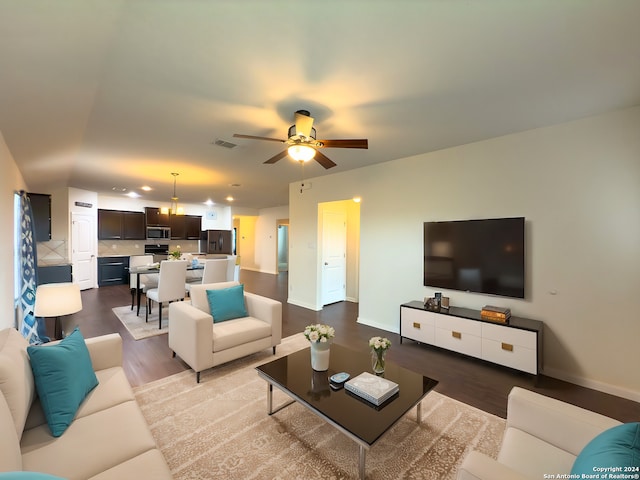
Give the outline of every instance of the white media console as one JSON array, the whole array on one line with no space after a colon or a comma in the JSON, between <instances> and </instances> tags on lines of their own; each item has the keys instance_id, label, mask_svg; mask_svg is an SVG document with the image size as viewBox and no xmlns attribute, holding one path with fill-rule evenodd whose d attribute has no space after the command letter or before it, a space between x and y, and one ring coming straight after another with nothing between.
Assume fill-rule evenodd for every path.
<instances>
[{"instance_id":1,"label":"white media console","mask_svg":"<svg viewBox=\"0 0 640 480\"><path fill-rule=\"evenodd\" d=\"M508 324L500 324L481 319L480 311L464 308L450 307L449 311L434 312L425 309L421 301L413 301L400 305L400 342L404 338L446 349L536 375L540 374L542 363L542 346L543 322L511 316Z\"/></svg>"}]
</instances>

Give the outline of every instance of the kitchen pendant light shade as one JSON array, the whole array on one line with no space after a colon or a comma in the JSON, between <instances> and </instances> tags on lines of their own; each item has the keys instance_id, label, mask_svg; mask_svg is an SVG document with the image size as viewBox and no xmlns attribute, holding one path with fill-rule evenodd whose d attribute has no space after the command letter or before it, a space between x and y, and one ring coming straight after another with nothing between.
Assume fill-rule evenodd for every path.
<instances>
[{"instance_id":1,"label":"kitchen pendant light shade","mask_svg":"<svg viewBox=\"0 0 640 480\"><path fill-rule=\"evenodd\" d=\"M171 175L174 176L174 184L173 195L171 198L171 204L169 212L172 215L184 215L184 209L178 205L178 198L176 194L176 183L177 177L180 173L173 173L172 171Z\"/></svg>"}]
</instances>

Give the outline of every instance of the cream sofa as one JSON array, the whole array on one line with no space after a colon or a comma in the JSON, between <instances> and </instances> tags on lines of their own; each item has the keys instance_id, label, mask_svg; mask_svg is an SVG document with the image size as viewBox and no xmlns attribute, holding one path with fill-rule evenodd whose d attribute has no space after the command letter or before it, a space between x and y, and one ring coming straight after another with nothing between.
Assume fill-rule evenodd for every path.
<instances>
[{"instance_id":1,"label":"cream sofa","mask_svg":"<svg viewBox=\"0 0 640 480\"><path fill-rule=\"evenodd\" d=\"M569 474L576 458L585 446L595 437L606 430L621 424L613 419L515 386L508 396L507 424L497 461L475 451L470 452L465 458L458 471L457 480L500 480L515 479L527 480L553 478L548 475Z\"/></svg>"},{"instance_id":2,"label":"cream sofa","mask_svg":"<svg viewBox=\"0 0 640 480\"><path fill-rule=\"evenodd\" d=\"M157 447L122 369L122 339L117 333L85 340L99 384L89 394L81 405L72 423L60 437L52 437L34 387L34 380L27 353L27 341L14 329L10 328L0 331L0 472L17 471L40 472L68 479L118 480L128 478L172 479L171 474L163 456Z\"/></svg>"},{"instance_id":3,"label":"cream sofa","mask_svg":"<svg viewBox=\"0 0 640 480\"><path fill-rule=\"evenodd\" d=\"M169 322L168 343L174 357L177 355L196 372L196 381L200 382L200 373L204 370L245 356L272 347L275 355L276 347L281 343L282 333L282 304L278 301L244 291L244 298L248 316L218 323L213 322L206 291L212 289L223 289L239 285L236 281L196 285L191 286L190 297L192 301L176 302L171 303L169 309Z\"/></svg>"}]
</instances>

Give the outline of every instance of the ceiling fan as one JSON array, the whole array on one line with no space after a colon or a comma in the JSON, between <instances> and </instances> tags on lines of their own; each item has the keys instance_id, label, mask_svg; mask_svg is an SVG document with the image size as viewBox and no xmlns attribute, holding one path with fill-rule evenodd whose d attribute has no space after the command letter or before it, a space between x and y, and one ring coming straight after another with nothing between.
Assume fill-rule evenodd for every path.
<instances>
[{"instance_id":1,"label":"ceiling fan","mask_svg":"<svg viewBox=\"0 0 640 480\"><path fill-rule=\"evenodd\" d=\"M273 141L287 144L288 148L277 154L264 162L266 164L273 164L283 158L288 154L295 160L300 162L304 162L314 159L326 169L336 166L336 164L318 150L324 148L351 148L368 149L368 139L316 140L316 131L313 127L314 119L307 110L299 110L295 112L295 124L289 128L287 140L265 137L240 134L234 134L233 136L239 138Z\"/></svg>"}]
</instances>

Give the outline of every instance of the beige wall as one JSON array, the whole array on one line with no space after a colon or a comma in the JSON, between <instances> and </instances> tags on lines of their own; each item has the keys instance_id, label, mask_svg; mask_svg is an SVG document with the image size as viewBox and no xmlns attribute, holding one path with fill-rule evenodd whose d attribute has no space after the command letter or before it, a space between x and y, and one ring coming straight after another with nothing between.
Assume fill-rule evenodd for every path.
<instances>
[{"instance_id":1,"label":"beige wall","mask_svg":"<svg viewBox=\"0 0 640 480\"><path fill-rule=\"evenodd\" d=\"M0 263L7 268L0 269L0 329L15 326L14 303L14 278L13 267L14 257L20 254L14 250L14 231L13 227L14 223L13 207L14 203L14 192L21 190L29 190L6 144L3 136L0 131L0 165L2 165L2 175L0 175L0 223L3 227L0 233Z\"/></svg>"},{"instance_id":2,"label":"beige wall","mask_svg":"<svg viewBox=\"0 0 640 480\"><path fill-rule=\"evenodd\" d=\"M317 204L361 195L359 321L397 333L400 303L433 295L434 290L422 286L422 227L424 221L520 216L526 217L527 259L526 300L518 300L445 290L453 305L479 309L489 303L510 307L515 315L544 320L544 373L640 401L640 376L636 373L640 358L637 340L640 336L640 211L640 106L559 125L547 127L313 179L311 189L300 192L296 183L290 185L290 303L313 307L317 304Z\"/></svg>"}]
</instances>

